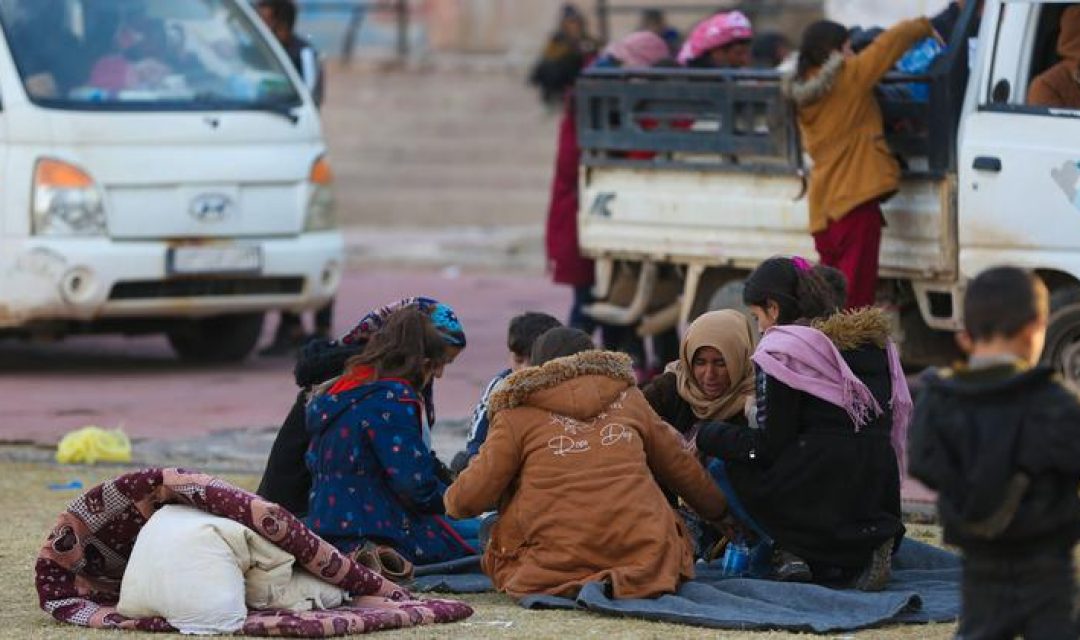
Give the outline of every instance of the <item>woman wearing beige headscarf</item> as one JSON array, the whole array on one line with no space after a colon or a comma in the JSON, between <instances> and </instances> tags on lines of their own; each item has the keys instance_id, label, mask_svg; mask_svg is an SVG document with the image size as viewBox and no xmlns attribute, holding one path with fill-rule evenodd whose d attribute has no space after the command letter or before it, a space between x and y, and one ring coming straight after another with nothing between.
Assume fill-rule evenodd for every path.
<instances>
[{"instance_id":1,"label":"woman wearing beige headscarf","mask_svg":"<svg viewBox=\"0 0 1080 640\"><path fill-rule=\"evenodd\" d=\"M731 309L705 313L690 325L680 347L680 358L668 366L663 374L644 387L643 393L655 411L682 434L687 445L692 447L699 423L707 421L722 421L734 424L747 424L746 411L754 402L754 369L750 359L756 345L755 333L748 318L740 312Z\"/></svg>"}]
</instances>

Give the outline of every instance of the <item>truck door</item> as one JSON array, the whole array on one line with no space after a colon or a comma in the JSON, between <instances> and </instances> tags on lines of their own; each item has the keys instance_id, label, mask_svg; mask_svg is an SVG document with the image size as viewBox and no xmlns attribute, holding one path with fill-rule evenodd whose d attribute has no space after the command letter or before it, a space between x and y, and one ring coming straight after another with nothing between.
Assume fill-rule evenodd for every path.
<instances>
[{"instance_id":1,"label":"truck door","mask_svg":"<svg viewBox=\"0 0 1080 640\"><path fill-rule=\"evenodd\" d=\"M1031 104L1027 96L1033 79L1057 63L1056 49L1062 16L1068 5L1062 3L1016 2L988 3L979 41L979 73L974 74L968 97L968 112L962 124L959 169L959 259L961 274L969 278L988 266L1007 263L1035 269L1052 269L1075 275L1080 271L1080 104L1050 107Z\"/></svg>"},{"instance_id":2,"label":"truck door","mask_svg":"<svg viewBox=\"0 0 1080 640\"><path fill-rule=\"evenodd\" d=\"M1051 317L1043 359L1076 380L1080 377L1080 245L1080 103L1040 104L1029 92L1032 83L1043 73L1054 73L1056 64L1077 65L1077 61L1062 62L1057 50L1080 44L1059 42L1063 20L1080 20L1080 10L1065 11L1075 4L1011 1L988 4L980 39L980 70L968 94L968 109L961 133L959 203L959 264L962 277L971 277L991 265L1010 264L1040 271L1051 290ZM1078 69L1066 68L1065 80L1073 80ZM1080 24L1064 30L1080 37Z\"/></svg>"}]
</instances>

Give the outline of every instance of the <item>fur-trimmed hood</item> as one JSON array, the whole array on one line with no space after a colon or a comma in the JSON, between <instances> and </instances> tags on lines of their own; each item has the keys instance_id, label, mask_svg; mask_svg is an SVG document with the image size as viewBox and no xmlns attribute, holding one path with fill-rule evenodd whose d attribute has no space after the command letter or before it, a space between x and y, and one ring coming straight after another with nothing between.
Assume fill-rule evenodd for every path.
<instances>
[{"instance_id":1,"label":"fur-trimmed hood","mask_svg":"<svg viewBox=\"0 0 1080 640\"><path fill-rule=\"evenodd\" d=\"M812 323L812 327L824 333L833 343L839 351L851 351L867 345L873 345L881 348L885 347L890 337L891 322L887 314L881 308L869 307L863 309L841 312Z\"/></svg>"},{"instance_id":2,"label":"fur-trimmed hood","mask_svg":"<svg viewBox=\"0 0 1080 640\"><path fill-rule=\"evenodd\" d=\"M636 383L630 356L624 354L605 351L587 351L572 356L555 359L540 366L527 368L509 376L492 396L489 406L489 414L493 418L498 412L522 406L530 406L577 419L591 419L605 410L628 388Z\"/></svg>"},{"instance_id":3,"label":"fur-trimmed hood","mask_svg":"<svg viewBox=\"0 0 1080 640\"><path fill-rule=\"evenodd\" d=\"M795 103L798 108L817 102L826 96L832 91L844 65L845 59L842 53L834 52L818 70L810 78L800 79L793 74L785 77L782 84L782 91L784 95Z\"/></svg>"}]
</instances>

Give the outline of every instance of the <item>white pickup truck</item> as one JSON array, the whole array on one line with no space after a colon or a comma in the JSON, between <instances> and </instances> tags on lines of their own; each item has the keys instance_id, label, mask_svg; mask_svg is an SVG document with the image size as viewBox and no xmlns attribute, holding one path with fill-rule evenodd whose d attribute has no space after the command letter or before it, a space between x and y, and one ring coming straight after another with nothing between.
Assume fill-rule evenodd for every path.
<instances>
[{"instance_id":1,"label":"white pickup truck","mask_svg":"<svg viewBox=\"0 0 1080 640\"><path fill-rule=\"evenodd\" d=\"M1080 377L1080 110L1036 108L1025 104L1029 82L1055 62L1060 17L1068 3L1024 0L987 0L981 21L969 1L945 51L925 76L891 76L885 84L927 83L929 101L881 97L891 147L904 160L905 176L901 192L883 207L887 222L882 245L879 299L898 309L904 358L915 365L942 362L956 355L951 333L961 327L962 297L967 279L989 266L1008 263L1034 269L1052 290L1052 314L1045 357L1073 377ZM577 121L582 151L580 241L585 253L598 260L598 293L603 301L589 310L606 321L639 325L643 333L657 332L735 298L742 277L760 261L776 254L814 255L803 183L804 161L791 108L780 95L778 72L597 71L588 72L578 84Z\"/></svg>"},{"instance_id":2,"label":"white pickup truck","mask_svg":"<svg viewBox=\"0 0 1080 640\"><path fill-rule=\"evenodd\" d=\"M267 310L317 308L333 297L343 270L343 242L334 220L330 172L316 108L289 61L246 0L157 1L148 0L4 0L0 10L0 338L57 337L85 332L165 332L178 355L193 360L238 360L253 350Z\"/></svg>"}]
</instances>

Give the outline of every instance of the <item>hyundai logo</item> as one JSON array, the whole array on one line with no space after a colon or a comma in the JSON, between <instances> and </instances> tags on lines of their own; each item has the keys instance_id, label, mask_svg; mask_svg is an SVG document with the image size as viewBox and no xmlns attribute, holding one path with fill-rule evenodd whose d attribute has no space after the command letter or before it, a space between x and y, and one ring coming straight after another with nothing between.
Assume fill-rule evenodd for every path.
<instances>
[{"instance_id":1,"label":"hyundai logo","mask_svg":"<svg viewBox=\"0 0 1080 640\"><path fill-rule=\"evenodd\" d=\"M193 199L189 208L190 215L199 222L210 223L223 221L232 211L234 207L232 198L224 194L211 193L200 195Z\"/></svg>"}]
</instances>

